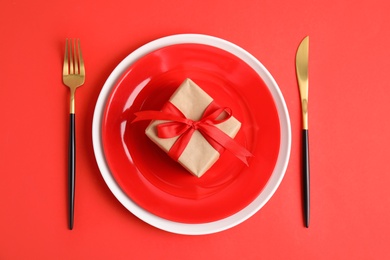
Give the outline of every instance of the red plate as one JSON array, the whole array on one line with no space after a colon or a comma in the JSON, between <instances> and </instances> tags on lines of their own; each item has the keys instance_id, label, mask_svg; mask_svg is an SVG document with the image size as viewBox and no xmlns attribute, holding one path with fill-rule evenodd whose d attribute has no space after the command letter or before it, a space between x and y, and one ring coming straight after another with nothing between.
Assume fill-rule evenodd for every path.
<instances>
[{"instance_id":1,"label":"red plate","mask_svg":"<svg viewBox=\"0 0 390 260\"><path fill-rule=\"evenodd\" d=\"M162 48L152 52L137 61L125 72L114 86L106 105L102 125L102 137L105 156L111 172L121 189L137 204L154 215L176 222L195 224L221 220L243 209L257 197L264 187L272 174L278 156L280 143L280 128L277 110L272 97L266 85L256 72L246 63L232 54L215 47L199 44L179 44ZM224 152L212 168L200 178L194 177L147 138L144 132L149 122L130 123L134 117L134 112L142 110L159 110L185 78L190 78L202 88L222 106L227 106L231 108L235 117L243 124L235 140L247 148L255 156L249 160L249 168L228 152Z\"/></svg>"}]
</instances>

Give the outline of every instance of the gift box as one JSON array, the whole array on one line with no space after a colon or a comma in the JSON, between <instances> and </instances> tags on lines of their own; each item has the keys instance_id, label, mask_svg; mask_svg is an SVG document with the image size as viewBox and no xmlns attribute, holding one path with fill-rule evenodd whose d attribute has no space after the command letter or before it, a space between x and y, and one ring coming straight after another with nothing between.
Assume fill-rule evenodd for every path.
<instances>
[{"instance_id":1,"label":"gift box","mask_svg":"<svg viewBox=\"0 0 390 260\"><path fill-rule=\"evenodd\" d=\"M221 153L226 149L230 150L234 153L239 153L243 158L251 154L233 140L242 125L232 114L230 108L225 107L221 107L200 87L190 79L185 79L160 111L142 111L136 115L136 119L133 121L153 119L146 129L145 132L148 137L163 150L186 169L195 176L200 177L219 159Z\"/></svg>"}]
</instances>

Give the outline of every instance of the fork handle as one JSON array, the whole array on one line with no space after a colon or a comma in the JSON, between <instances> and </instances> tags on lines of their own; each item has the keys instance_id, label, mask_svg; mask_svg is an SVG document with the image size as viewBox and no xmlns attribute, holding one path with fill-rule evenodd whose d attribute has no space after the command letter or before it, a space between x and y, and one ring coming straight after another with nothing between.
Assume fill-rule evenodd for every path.
<instances>
[{"instance_id":1,"label":"fork handle","mask_svg":"<svg viewBox=\"0 0 390 260\"><path fill-rule=\"evenodd\" d=\"M70 113L70 118L69 147L68 170L68 189L69 217L69 229L71 230L73 229L74 219L74 214L75 192L75 181L76 161L75 130L75 115L74 113Z\"/></svg>"},{"instance_id":2,"label":"fork handle","mask_svg":"<svg viewBox=\"0 0 390 260\"><path fill-rule=\"evenodd\" d=\"M302 155L303 185L304 217L305 226L308 228L309 227L310 217L310 177L309 156L309 144L308 131L307 129L303 129L302 136Z\"/></svg>"}]
</instances>

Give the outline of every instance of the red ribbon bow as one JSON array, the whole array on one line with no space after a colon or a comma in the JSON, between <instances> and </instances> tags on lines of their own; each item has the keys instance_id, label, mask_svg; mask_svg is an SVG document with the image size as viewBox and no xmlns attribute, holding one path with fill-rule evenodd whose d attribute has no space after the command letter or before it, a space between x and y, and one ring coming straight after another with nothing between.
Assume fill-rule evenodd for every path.
<instances>
[{"instance_id":1,"label":"red ribbon bow","mask_svg":"<svg viewBox=\"0 0 390 260\"><path fill-rule=\"evenodd\" d=\"M232 112L230 108L220 108L215 102L211 102L204 112L201 119L197 121L186 118L184 114L175 106L171 102L167 102L161 111L142 111L134 113L136 117L131 123L143 120L166 120L170 121L157 125L157 136L160 138L170 138L179 136L167 154L177 161L190 140L195 130L198 130L214 149L221 153L223 149L228 150L248 166L247 158L253 155L233 140L231 137L215 126L215 125L223 122L227 120L232 116Z\"/></svg>"}]
</instances>

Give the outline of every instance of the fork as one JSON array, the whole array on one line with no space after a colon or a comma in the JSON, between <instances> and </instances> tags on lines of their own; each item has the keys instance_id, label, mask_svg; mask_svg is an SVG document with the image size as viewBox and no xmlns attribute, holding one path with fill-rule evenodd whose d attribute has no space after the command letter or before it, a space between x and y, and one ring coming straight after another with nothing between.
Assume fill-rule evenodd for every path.
<instances>
[{"instance_id":1,"label":"fork","mask_svg":"<svg viewBox=\"0 0 390 260\"><path fill-rule=\"evenodd\" d=\"M80 43L79 39L71 40L73 39L66 39L64 60L63 67L63 82L70 90L70 124L69 147L68 170L68 191L69 195L68 199L69 207L69 229L72 230L74 223L74 213L75 191L76 156L76 152L75 123L75 92L78 87L84 84L85 80L85 72L84 63L81 50Z\"/></svg>"}]
</instances>

